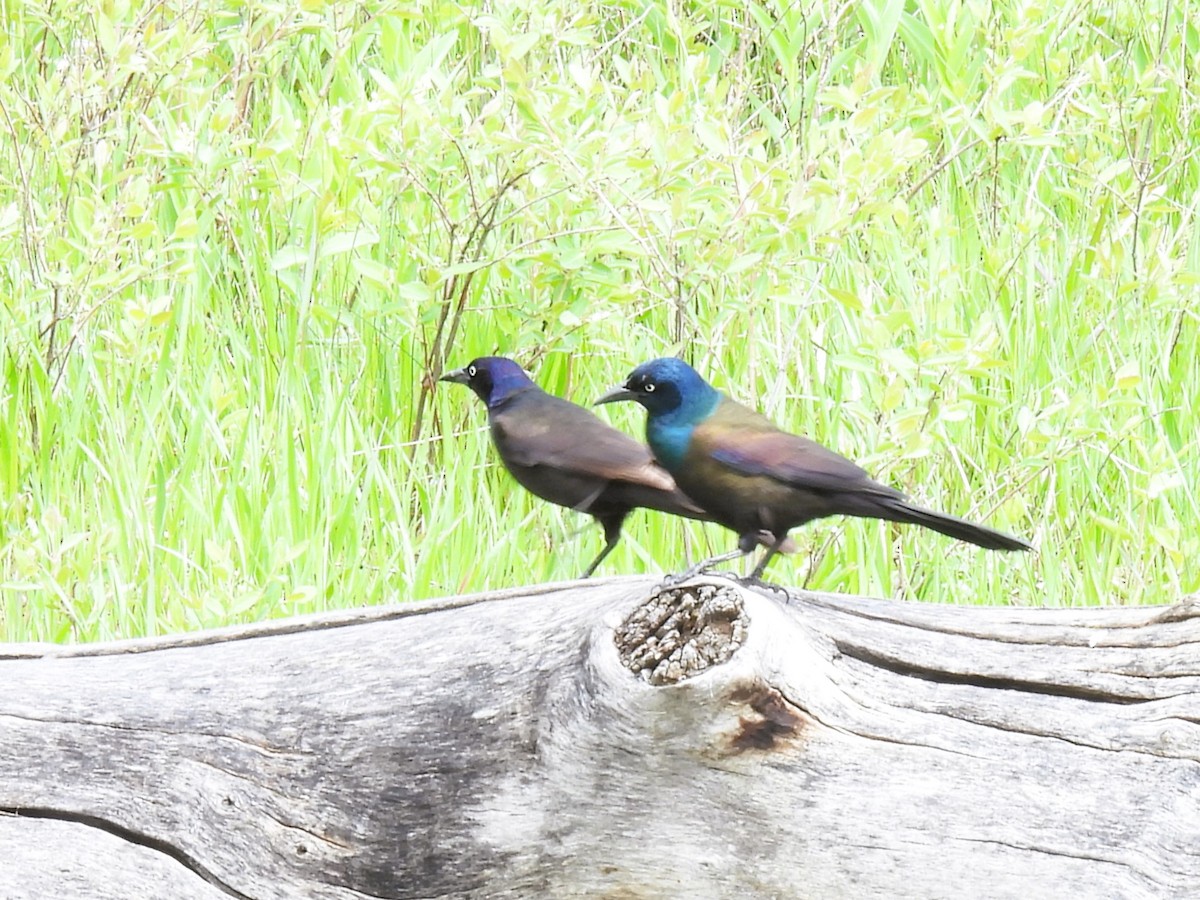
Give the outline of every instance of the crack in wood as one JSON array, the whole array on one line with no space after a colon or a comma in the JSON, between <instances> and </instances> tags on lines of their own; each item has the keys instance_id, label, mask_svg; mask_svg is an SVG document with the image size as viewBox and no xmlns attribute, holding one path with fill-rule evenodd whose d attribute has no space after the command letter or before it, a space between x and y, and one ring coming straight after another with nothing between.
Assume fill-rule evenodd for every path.
<instances>
[{"instance_id":1,"label":"crack in wood","mask_svg":"<svg viewBox=\"0 0 1200 900\"><path fill-rule=\"evenodd\" d=\"M1194 593L1181 598L1174 604L1164 609L1153 618L1154 622L1162 624L1190 621L1194 619L1200 619L1200 593Z\"/></svg>"},{"instance_id":2,"label":"crack in wood","mask_svg":"<svg viewBox=\"0 0 1200 900\"><path fill-rule=\"evenodd\" d=\"M107 819L94 815L44 807L0 807L0 813L22 818L55 820L97 829L127 842L161 853L184 867L225 894L238 900L255 900L250 895L244 894L225 882L191 855L165 840L148 835Z\"/></svg>"},{"instance_id":3,"label":"crack in wood","mask_svg":"<svg viewBox=\"0 0 1200 900\"><path fill-rule=\"evenodd\" d=\"M819 717L776 687L764 684L755 689L743 686L730 697L736 702L746 702L762 718L757 722L742 716L740 720L744 728L772 731L771 737L785 737L796 744L806 729L815 725L865 740L935 751L965 758L987 761L988 757L926 742L905 740L898 737L830 723ZM764 741L763 734L747 735L740 733L733 741L734 749L776 749L774 742L762 747L757 746L754 741Z\"/></svg>"},{"instance_id":4,"label":"crack in wood","mask_svg":"<svg viewBox=\"0 0 1200 900\"><path fill-rule=\"evenodd\" d=\"M1139 754L1157 758L1190 762L1200 762L1200 758L1192 754L1159 752L1151 747L1111 746L1071 738L1063 734L1046 731L1035 731L1019 727L1013 727L1000 720L991 720L979 717L973 717L957 712L950 716L959 721L966 722L983 727L992 728L1009 733L1022 735L1035 738L1060 741L1075 747L1107 753L1124 753ZM1180 717L1162 717L1148 720L1145 722L1163 721Z\"/></svg>"},{"instance_id":5,"label":"crack in wood","mask_svg":"<svg viewBox=\"0 0 1200 900\"><path fill-rule=\"evenodd\" d=\"M1194 725L1200 725L1200 717L1185 715L1168 715L1164 716L1150 718L1145 721L1150 722L1163 722L1176 721Z\"/></svg>"},{"instance_id":6,"label":"crack in wood","mask_svg":"<svg viewBox=\"0 0 1200 900\"><path fill-rule=\"evenodd\" d=\"M1079 860L1091 863L1099 863L1122 867L1140 876L1150 882L1155 880L1140 868L1126 861L1098 855L1078 852L1070 852L1063 849L1046 846L1035 846L1025 845L993 839L962 837L955 837L951 840L964 843L989 845L1001 847L1020 852L1039 854Z\"/></svg>"},{"instance_id":7,"label":"crack in wood","mask_svg":"<svg viewBox=\"0 0 1200 900\"><path fill-rule=\"evenodd\" d=\"M991 690L1005 690L1054 696L1085 701L1124 706L1137 705L1153 701L1147 698L1118 696L1105 689L1078 685L1055 684L1012 677L1005 677L974 673L958 673L917 664L843 640L835 639L836 647L842 654L865 664L892 672L898 675L941 684L968 686Z\"/></svg>"},{"instance_id":8,"label":"crack in wood","mask_svg":"<svg viewBox=\"0 0 1200 900\"><path fill-rule=\"evenodd\" d=\"M927 742L907 740L895 736L872 732L863 729L840 726L833 730L869 741L938 752L968 759L990 762L993 758L983 755L969 753L965 751Z\"/></svg>"},{"instance_id":9,"label":"crack in wood","mask_svg":"<svg viewBox=\"0 0 1200 900\"><path fill-rule=\"evenodd\" d=\"M1083 671L1095 674L1151 681L1159 681L1175 679L1194 679L1200 676L1200 670L1193 672L1154 672L1136 671L1107 668L1082 669ZM1178 694L1164 694L1158 695L1153 699L1162 700L1174 697L1189 695L1193 692L1185 690ZM1200 644L1196 650L1200 655Z\"/></svg>"},{"instance_id":10,"label":"crack in wood","mask_svg":"<svg viewBox=\"0 0 1200 900\"><path fill-rule=\"evenodd\" d=\"M965 613L964 608L931 606L923 604L898 604L896 613L847 605L841 597L828 598L822 595L792 593L787 604L799 608L811 606L834 615L924 632L1004 644L1139 650L1149 647L1160 649L1200 648L1200 637L1186 635L1177 640L1157 640L1148 644L1145 637L1146 626L1153 624L1200 624L1200 607L1180 613L1177 606L1168 607L1166 612L1131 622L1089 624L1083 621L1038 621L975 622L973 629L965 620L962 627L936 620L933 615L953 610ZM1105 640L1107 636L1124 638L1123 632L1135 632L1136 641ZM1020 634L997 633L993 628L1003 626L1021 630ZM1083 611L1087 608L1063 607L1060 611ZM1043 611L1032 607L1018 608L1024 612ZM1039 628L1048 632L1043 636L1031 633Z\"/></svg>"},{"instance_id":11,"label":"crack in wood","mask_svg":"<svg viewBox=\"0 0 1200 900\"><path fill-rule=\"evenodd\" d=\"M342 850L353 850L353 845L345 842L339 841L305 826L286 821L272 812L265 811L265 815L284 828L305 834L320 842ZM301 855L306 854L309 850L301 847L296 850Z\"/></svg>"},{"instance_id":12,"label":"crack in wood","mask_svg":"<svg viewBox=\"0 0 1200 900\"><path fill-rule=\"evenodd\" d=\"M92 727L127 733L177 737L196 737L231 742L248 748L267 757L293 758L297 759L310 758L315 755L309 751L289 749L257 741L247 737L224 733L195 730L182 730L159 727L151 728L113 722L101 722L89 720L30 716L11 712L0 712L0 721L6 718L26 722L32 722L42 724L54 724L72 727Z\"/></svg>"},{"instance_id":13,"label":"crack in wood","mask_svg":"<svg viewBox=\"0 0 1200 900\"><path fill-rule=\"evenodd\" d=\"M246 774L235 771L203 758L192 757L192 761L234 779L245 782L256 790L267 792L284 802L292 799L289 793L274 786L265 779L255 779ZM284 828L301 832L310 836L320 842L339 849L348 851L353 849L353 845L293 822L286 821L268 810L263 810L263 814L267 816ZM226 796L223 800L224 805L231 808L237 806L232 797ZM307 848L301 849L297 851L302 855L308 852Z\"/></svg>"}]
</instances>

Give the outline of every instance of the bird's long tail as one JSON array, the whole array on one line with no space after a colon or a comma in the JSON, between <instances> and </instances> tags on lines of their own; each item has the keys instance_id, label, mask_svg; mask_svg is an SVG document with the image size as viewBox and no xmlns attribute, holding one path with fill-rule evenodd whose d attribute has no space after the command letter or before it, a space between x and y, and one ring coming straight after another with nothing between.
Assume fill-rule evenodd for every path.
<instances>
[{"instance_id":1,"label":"bird's long tail","mask_svg":"<svg viewBox=\"0 0 1200 900\"><path fill-rule=\"evenodd\" d=\"M901 500L889 500L881 504L884 510L878 517L898 522L923 526L953 538L991 550L1024 551L1032 550L1033 546L1025 540L955 517L920 507Z\"/></svg>"}]
</instances>

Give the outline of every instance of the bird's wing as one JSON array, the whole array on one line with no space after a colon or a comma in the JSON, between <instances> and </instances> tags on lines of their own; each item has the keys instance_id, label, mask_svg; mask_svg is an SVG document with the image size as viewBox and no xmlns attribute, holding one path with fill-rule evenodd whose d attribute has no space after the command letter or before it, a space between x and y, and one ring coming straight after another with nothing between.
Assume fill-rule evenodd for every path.
<instances>
[{"instance_id":1,"label":"bird's wing","mask_svg":"<svg viewBox=\"0 0 1200 900\"><path fill-rule=\"evenodd\" d=\"M768 420L753 411L727 400L714 415L697 427L692 439L716 461L742 474L765 476L794 487L823 492L864 491L898 498L903 495L893 489L871 479L867 472L848 459L806 438L779 430Z\"/></svg>"},{"instance_id":2,"label":"bird's wing","mask_svg":"<svg viewBox=\"0 0 1200 900\"><path fill-rule=\"evenodd\" d=\"M546 466L586 477L623 481L669 492L676 491L675 483L669 474L654 462L649 450L625 434L609 426L589 411L573 403L543 392L521 394L520 402L507 405L491 415L492 435L502 456L513 463L524 466Z\"/></svg>"}]
</instances>

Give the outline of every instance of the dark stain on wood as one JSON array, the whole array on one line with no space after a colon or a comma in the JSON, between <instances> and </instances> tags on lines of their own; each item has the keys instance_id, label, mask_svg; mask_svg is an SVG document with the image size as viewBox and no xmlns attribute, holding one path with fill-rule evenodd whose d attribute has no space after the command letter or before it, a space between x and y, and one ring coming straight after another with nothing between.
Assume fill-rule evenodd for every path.
<instances>
[{"instance_id":1,"label":"dark stain on wood","mask_svg":"<svg viewBox=\"0 0 1200 900\"><path fill-rule=\"evenodd\" d=\"M730 745L733 754L754 750L767 752L776 751L795 744L802 734L806 719L803 711L789 701L776 689L763 684L738 689L731 696L732 702L747 705L752 714L739 716L737 732L733 735Z\"/></svg>"}]
</instances>

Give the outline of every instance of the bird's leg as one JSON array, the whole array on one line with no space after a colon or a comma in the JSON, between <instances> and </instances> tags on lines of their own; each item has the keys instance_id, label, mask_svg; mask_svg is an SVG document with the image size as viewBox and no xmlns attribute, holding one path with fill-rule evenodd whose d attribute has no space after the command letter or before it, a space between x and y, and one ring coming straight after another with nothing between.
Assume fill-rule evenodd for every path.
<instances>
[{"instance_id":1,"label":"bird's leg","mask_svg":"<svg viewBox=\"0 0 1200 900\"><path fill-rule=\"evenodd\" d=\"M665 587L672 587L710 570L719 564L743 557L752 552L757 543L758 537L755 533L740 536L738 549L703 560L678 575L668 576L660 586Z\"/></svg>"},{"instance_id":2,"label":"bird's leg","mask_svg":"<svg viewBox=\"0 0 1200 900\"><path fill-rule=\"evenodd\" d=\"M605 546L580 577L584 579L591 577L595 570L599 565L611 552L615 547L618 541L619 537L614 537L606 542Z\"/></svg>"},{"instance_id":3,"label":"bird's leg","mask_svg":"<svg viewBox=\"0 0 1200 900\"><path fill-rule=\"evenodd\" d=\"M754 569L748 577L749 581L757 581L761 580L761 576L771 558L778 552L780 548L787 539L787 531L783 530L776 538L774 543L765 551L762 557ZM743 536L743 543L745 539Z\"/></svg>"},{"instance_id":4,"label":"bird's leg","mask_svg":"<svg viewBox=\"0 0 1200 900\"><path fill-rule=\"evenodd\" d=\"M590 578L598 566L612 551L619 541L623 523L626 513L618 516L609 516L604 518L596 517L604 529L606 542L605 546L581 576L582 579Z\"/></svg>"},{"instance_id":5,"label":"bird's leg","mask_svg":"<svg viewBox=\"0 0 1200 900\"><path fill-rule=\"evenodd\" d=\"M744 556L745 552L739 549L703 560L690 567L682 573L671 575L667 575L659 585L659 589L671 588L683 583L703 573L724 562Z\"/></svg>"},{"instance_id":6,"label":"bird's leg","mask_svg":"<svg viewBox=\"0 0 1200 900\"><path fill-rule=\"evenodd\" d=\"M735 559L743 557L746 553L739 548L739 549L715 556L704 560L692 566L679 576L680 581L685 581L700 574L707 572L719 564Z\"/></svg>"}]
</instances>

